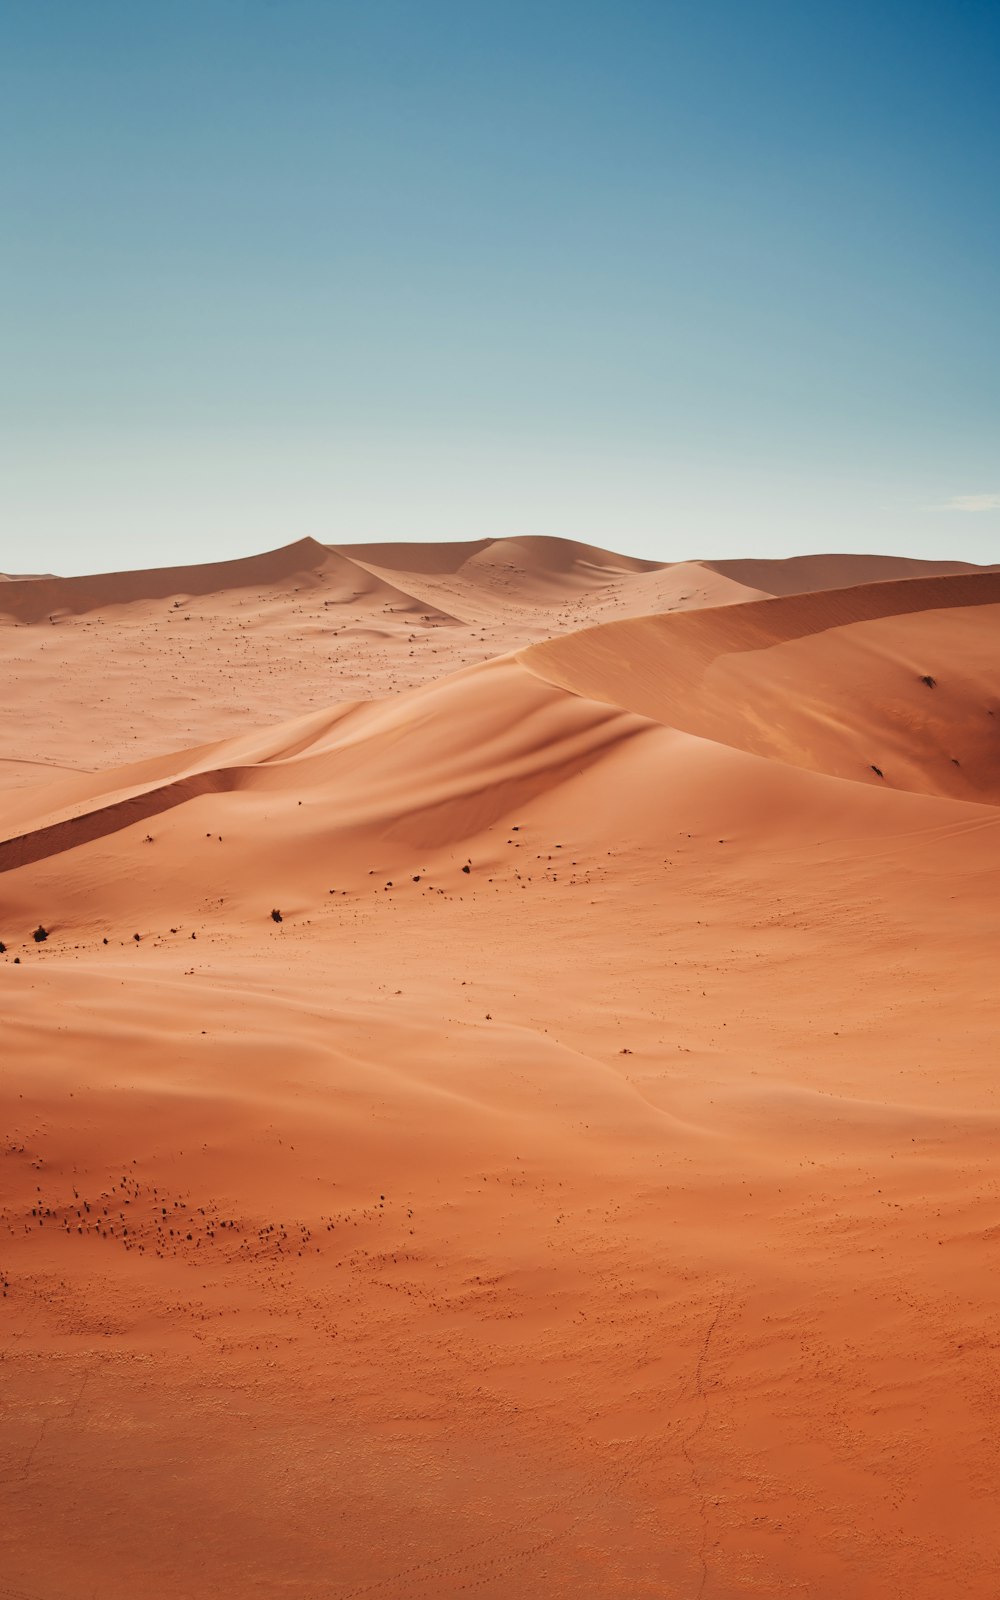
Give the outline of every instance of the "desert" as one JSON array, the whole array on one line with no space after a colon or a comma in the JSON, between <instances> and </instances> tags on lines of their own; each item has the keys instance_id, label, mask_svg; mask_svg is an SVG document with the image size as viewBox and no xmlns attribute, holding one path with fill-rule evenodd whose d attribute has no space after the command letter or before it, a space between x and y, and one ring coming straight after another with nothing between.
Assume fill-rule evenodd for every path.
<instances>
[{"instance_id":1,"label":"desert","mask_svg":"<svg viewBox=\"0 0 1000 1600\"><path fill-rule=\"evenodd\" d=\"M7 709L0 733L2 1578L4 1600L573 1596L697 1600L800 1595L830 1600L996 1595L999 1581L996 1248L998 1235L997 890L1000 865L1000 569L968 563L853 555L659 562L560 537L327 545L309 538L239 561L0 582L0 651Z\"/></svg>"}]
</instances>

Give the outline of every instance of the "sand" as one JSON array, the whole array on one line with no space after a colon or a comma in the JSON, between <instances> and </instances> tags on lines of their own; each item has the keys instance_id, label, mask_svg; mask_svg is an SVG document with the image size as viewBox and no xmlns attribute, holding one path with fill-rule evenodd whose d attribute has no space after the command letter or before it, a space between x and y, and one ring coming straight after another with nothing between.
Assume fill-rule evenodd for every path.
<instances>
[{"instance_id":1,"label":"sand","mask_svg":"<svg viewBox=\"0 0 1000 1600\"><path fill-rule=\"evenodd\" d=\"M658 565L551 539L435 546L291 547L243 563L2 585L0 643L8 702L0 767L0 970L3 993L1 1596L8 1600L461 1596L728 1597L995 1597L1000 1587L996 1407L998 1164L996 913L1000 841L1000 573L854 557Z\"/></svg>"}]
</instances>

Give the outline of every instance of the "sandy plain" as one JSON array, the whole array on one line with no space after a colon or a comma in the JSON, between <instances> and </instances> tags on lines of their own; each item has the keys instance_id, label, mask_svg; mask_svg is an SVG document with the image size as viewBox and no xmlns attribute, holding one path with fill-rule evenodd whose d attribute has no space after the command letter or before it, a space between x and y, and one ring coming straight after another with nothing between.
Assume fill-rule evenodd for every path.
<instances>
[{"instance_id":1,"label":"sandy plain","mask_svg":"<svg viewBox=\"0 0 1000 1600\"><path fill-rule=\"evenodd\" d=\"M7 1600L535 1597L872 1600L1000 1594L1000 1369L997 973L1000 846L1000 571L859 555L657 565L560 540L331 548L306 539L262 557L198 568L0 582L0 919L2 1006L0 1596Z\"/></svg>"}]
</instances>

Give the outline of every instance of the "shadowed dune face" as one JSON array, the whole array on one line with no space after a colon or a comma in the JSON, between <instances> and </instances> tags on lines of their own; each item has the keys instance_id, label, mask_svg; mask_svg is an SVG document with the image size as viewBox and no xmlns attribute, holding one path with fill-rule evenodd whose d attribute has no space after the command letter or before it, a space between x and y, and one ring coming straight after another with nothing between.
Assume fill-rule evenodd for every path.
<instances>
[{"instance_id":1,"label":"shadowed dune face","mask_svg":"<svg viewBox=\"0 0 1000 1600\"><path fill-rule=\"evenodd\" d=\"M189 598L278 584L323 588L327 597L338 602L401 603L414 611L422 608L419 602L347 559L308 538L265 555L234 561L175 568L105 574L86 577L27 579L0 597L0 612L17 621L29 623L177 596Z\"/></svg>"},{"instance_id":2,"label":"shadowed dune face","mask_svg":"<svg viewBox=\"0 0 1000 1600\"><path fill-rule=\"evenodd\" d=\"M687 731L819 772L933 794L1000 802L1000 669L996 645L1000 615L1000 574L987 573L889 583L611 625L523 651L524 664L567 689L610 701Z\"/></svg>"},{"instance_id":3,"label":"shadowed dune face","mask_svg":"<svg viewBox=\"0 0 1000 1600\"><path fill-rule=\"evenodd\" d=\"M90 706L91 766L0 792L0 977L4 990L0 1236L4 1426L0 1433L2 1589L36 1600L313 1597L664 1596L994 1600L1000 1538L991 1510L1000 1452L993 1427L997 1154L995 892L1000 850L996 747L1000 574L964 573L768 599L698 562L663 567L549 541L495 541L460 547L384 547L299 550L269 587L222 589L177 612L135 574L121 603L91 614L10 625L13 692L29 718L69 662L92 693L111 641L131 641L132 697ZM83 710L35 724L37 759L73 764L83 746ZM113 766L125 715L147 723L142 758ZM320 610L351 564L376 586ZM437 610L391 618L402 594ZM240 700L225 699L221 662L240 677Z\"/></svg>"},{"instance_id":4,"label":"shadowed dune face","mask_svg":"<svg viewBox=\"0 0 1000 1600\"><path fill-rule=\"evenodd\" d=\"M349 851L354 829L409 834L426 846L439 835L461 841L537 793L553 788L565 772L579 773L610 747L644 729L641 719L553 688L508 659L477 668L395 701L359 705L252 741L241 741L93 779L73 780L14 795L0 814L9 837L0 844L0 872L9 872L166 816L200 797L219 797L212 814L226 816L222 796L233 794L236 817L260 817L261 824L230 830L229 871L234 867L232 847L241 832L247 844L237 874L253 879L253 860L286 852L312 875L317 861L306 841L346 840ZM147 862L140 895L150 897L158 863ZM275 823L269 833L261 825L265 815ZM179 850L186 826L180 818Z\"/></svg>"}]
</instances>

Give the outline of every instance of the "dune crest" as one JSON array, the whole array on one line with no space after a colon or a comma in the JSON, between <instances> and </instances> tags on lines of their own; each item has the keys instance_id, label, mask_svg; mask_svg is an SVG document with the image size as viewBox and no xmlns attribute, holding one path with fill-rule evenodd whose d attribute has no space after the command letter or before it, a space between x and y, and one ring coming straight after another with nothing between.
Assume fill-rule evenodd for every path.
<instances>
[{"instance_id":1,"label":"dune crest","mask_svg":"<svg viewBox=\"0 0 1000 1600\"><path fill-rule=\"evenodd\" d=\"M24 579L14 589L0 593L0 612L23 623L37 623L48 618L79 614L178 596L189 598L275 585L322 586L327 595L341 602L400 603L413 610L423 609L418 601L311 539L306 538L262 555L229 561L188 566L111 573L84 577Z\"/></svg>"},{"instance_id":2,"label":"dune crest","mask_svg":"<svg viewBox=\"0 0 1000 1600\"><path fill-rule=\"evenodd\" d=\"M607 701L703 737L833 775L926 793L1000 803L1000 690L995 649L1000 610L1000 573L980 572L944 577L913 578L615 623L531 647L519 654L525 665L570 691Z\"/></svg>"}]
</instances>

